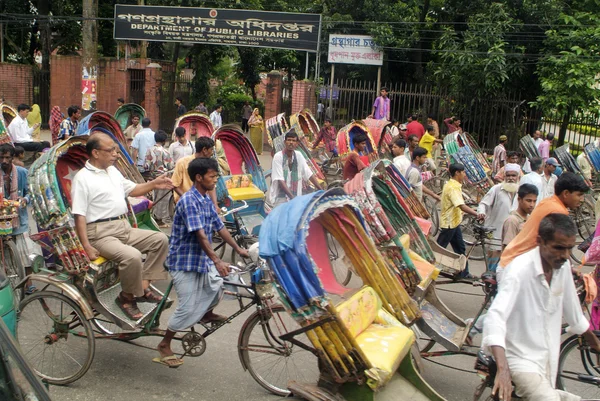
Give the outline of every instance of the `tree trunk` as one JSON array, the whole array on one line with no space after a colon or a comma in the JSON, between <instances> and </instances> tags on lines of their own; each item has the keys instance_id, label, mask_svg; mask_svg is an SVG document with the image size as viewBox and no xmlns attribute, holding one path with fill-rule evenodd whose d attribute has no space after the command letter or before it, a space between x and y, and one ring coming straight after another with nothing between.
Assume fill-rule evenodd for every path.
<instances>
[{"instance_id":1,"label":"tree trunk","mask_svg":"<svg viewBox=\"0 0 600 401\"><path fill-rule=\"evenodd\" d=\"M563 120L560 127L558 139L557 143L557 147L564 145L567 131L573 111L574 111L572 107L570 107L567 111L563 117Z\"/></svg>"},{"instance_id":2,"label":"tree trunk","mask_svg":"<svg viewBox=\"0 0 600 401\"><path fill-rule=\"evenodd\" d=\"M415 79L420 82L424 82L423 54L422 50L425 44L423 36L421 36L425 33L420 32L419 35L419 39L415 47L416 50L413 54L413 60L415 63L415 70L414 75ZM430 0L425 0L421 9L419 20L421 23L425 22L427 14L429 10L430 6ZM420 26L423 27L422 23Z\"/></svg>"},{"instance_id":3,"label":"tree trunk","mask_svg":"<svg viewBox=\"0 0 600 401\"><path fill-rule=\"evenodd\" d=\"M98 7L98 0L83 0L82 43L83 41L82 56L82 108L85 115L97 109L97 100L96 96L97 92L98 60L98 29L97 25Z\"/></svg>"}]
</instances>

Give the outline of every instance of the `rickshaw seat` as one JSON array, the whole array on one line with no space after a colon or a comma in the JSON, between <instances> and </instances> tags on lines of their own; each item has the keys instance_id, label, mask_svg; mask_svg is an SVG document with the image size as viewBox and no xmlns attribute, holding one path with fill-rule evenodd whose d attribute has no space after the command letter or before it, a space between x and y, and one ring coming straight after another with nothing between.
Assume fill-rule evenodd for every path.
<instances>
[{"instance_id":1,"label":"rickshaw seat","mask_svg":"<svg viewBox=\"0 0 600 401\"><path fill-rule=\"evenodd\" d=\"M347 300L336 306L337 315L341 322L355 339L370 364L376 370L369 373L369 375L377 374L379 384L386 382L397 369L403 359L409 351L414 341L414 334L412 330L404 326L394 317L382 308L381 301L374 289L368 286L364 286Z\"/></svg>"},{"instance_id":2,"label":"rickshaw seat","mask_svg":"<svg viewBox=\"0 0 600 401\"><path fill-rule=\"evenodd\" d=\"M145 197L141 196L139 197L128 197L128 200L132 207L134 214L138 214L149 209L151 207L152 203L152 202Z\"/></svg>"},{"instance_id":3,"label":"rickshaw seat","mask_svg":"<svg viewBox=\"0 0 600 401\"><path fill-rule=\"evenodd\" d=\"M247 200L262 199L264 198L264 194L257 186L253 184L252 175L250 174L238 174L234 175L223 177L229 196L235 201Z\"/></svg>"}]
</instances>

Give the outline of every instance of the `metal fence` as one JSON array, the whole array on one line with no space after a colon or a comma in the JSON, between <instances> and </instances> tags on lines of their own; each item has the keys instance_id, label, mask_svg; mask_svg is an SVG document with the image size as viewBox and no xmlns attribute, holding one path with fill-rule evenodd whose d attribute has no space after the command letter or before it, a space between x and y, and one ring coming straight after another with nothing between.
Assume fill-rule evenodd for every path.
<instances>
[{"instance_id":1,"label":"metal fence","mask_svg":"<svg viewBox=\"0 0 600 401\"><path fill-rule=\"evenodd\" d=\"M561 127L564 123L564 115L553 111L545 111L530 107L517 92L503 98L491 98L479 99L450 96L432 85L408 83L402 83L385 83L381 85L388 88L391 107L390 118L405 123L409 115L416 114L425 126L428 115L432 116L439 124L442 135L447 131L443 123L444 119L453 116L460 117L462 128L476 138L482 148L490 150L497 144L500 135L507 135L509 139L509 147L517 150L519 138L526 134L532 134L536 129L546 133L554 133L557 138ZM334 125L339 128L356 119L362 119L371 114L373 104L380 91L376 81L364 81L340 79L335 82L332 94L332 101L330 106L330 85L322 87L318 101L324 105L326 115L332 118ZM574 112L569 118L564 142L569 142L575 155L586 144L600 137L600 115Z\"/></svg>"},{"instance_id":2,"label":"metal fence","mask_svg":"<svg viewBox=\"0 0 600 401\"><path fill-rule=\"evenodd\" d=\"M39 104L42 120L42 128L47 130L50 113L50 71L43 71L33 67L33 104Z\"/></svg>"}]
</instances>

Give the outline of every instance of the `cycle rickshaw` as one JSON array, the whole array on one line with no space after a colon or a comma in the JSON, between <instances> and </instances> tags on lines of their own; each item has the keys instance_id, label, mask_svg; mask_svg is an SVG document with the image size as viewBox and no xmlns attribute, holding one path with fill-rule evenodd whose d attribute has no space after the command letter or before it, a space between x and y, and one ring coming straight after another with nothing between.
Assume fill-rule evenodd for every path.
<instances>
[{"instance_id":1,"label":"cycle rickshaw","mask_svg":"<svg viewBox=\"0 0 600 401\"><path fill-rule=\"evenodd\" d=\"M123 131L132 123L133 116L138 116L141 121L146 115L145 109L141 106L137 104L133 103L127 103L119 107L115 112L114 117L118 122L120 126Z\"/></svg>"},{"instance_id":2,"label":"cycle rickshaw","mask_svg":"<svg viewBox=\"0 0 600 401\"><path fill-rule=\"evenodd\" d=\"M70 181L87 160L85 146L88 136L77 136L62 142L52 148L34 163L30 171L29 184L33 194L33 210L40 232L32 238L56 258L55 263L46 263L41 256L33 261L33 274L28 277L41 289L21 302L18 320L18 340L36 373L50 384L63 385L71 383L82 377L90 367L94 356L96 341L100 339L114 339L125 341L147 336L163 336L165 332L160 326L160 314L173 303L169 296L172 286L170 282L163 294L154 287L155 292L164 295L159 304L140 303L139 307L144 316L137 321L129 320L114 302L117 293L121 291L117 263L101 258L91 261L84 250L75 231L70 210ZM182 342L183 356L198 357L206 350L206 337L250 308L255 306L256 312L250 315L243 327L238 342L238 350L241 363L262 386L277 394L282 391L275 382L261 378L256 372L255 355L269 353L272 357L291 358L295 356L291 346L278 340L274 333L285 331L289 320L269 293L259 291L254 282L249 285L234 280L230 285L243 289L230 294L239 300L239 310L226 321L213 326L199 323L204 327L203 333L192 329L177 334L176 339ZM141 184L141 178L128 175L134 168L120 151L115 166L127 177ZM242 272L257 273L256 277L260 278L259 264L251 264ZM129 218L132 224L136 224L135 214L130 210ZM150 217L149 228L157 228Z\"/></svg>"},{"instance_id":3,"label":"cycle rickshaw","mask_svg":"<svg viewBox=\"0 0 600 401\"><path fill-rule=\"evenodd\" d=\"M195 111L191 111L177 118L172 136L172 140L176 140L174 130L179 127L183 127L186 132L186 139L189 141L193 141L200 137L210 137L213 135L214 129L213 125L209 117L202 113Z\"/></svg>"},{"instance_id":4,"label":"cycle rickshaw","mask_svg":"<svg viewBox=\"0 0 600 401\"><path fill-rule=\"evenodd\" d=\"M266 120L266 127L268 134L269 143L272 147L272 152L273 154L284 149L285 145L285 134L291 129L285 118L285 113L281 113L276 116ZM313 158L309 149L310 144L307 143L304 130L300 124L300 122L293 127L299 138L297 149L304 157L310 169L322 185L326 182L326 177L316 160ZM310 125L314 130L314 125L307 122L307 130Z\"/></svg>"},{"instance_id":5,"label":"cycle rickshaw","mask_svg":"<svg viewBox=\"0 0 600 401\"><path fill-rule=\"evenodd\" d=\"M419 286L418 271L401 263L397 255L379 251L370 236L370 229L356 202L337 187L325 192L321 191L295 198L275 208L266 218L260 233L260 255L269 263L282 304L302 328L289 333L282 338L308 350L318 359L319 377L318 384L295 381L288 382L293 394L308 400L443 400L426 382L415 369L411 352L415 339L411 326L422 318L416 302L408 294ZM366 285L357 291L350 290L336 281L330 259L322 249L329 235L344 249L346 263L350 264Z\"/></svg>"}]
</instances>

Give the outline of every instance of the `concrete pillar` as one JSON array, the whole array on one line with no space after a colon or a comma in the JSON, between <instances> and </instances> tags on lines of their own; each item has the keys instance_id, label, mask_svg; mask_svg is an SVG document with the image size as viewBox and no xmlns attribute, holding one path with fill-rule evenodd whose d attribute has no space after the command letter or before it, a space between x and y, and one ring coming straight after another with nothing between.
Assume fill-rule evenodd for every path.
<instances>
[{"instance_id":1,"label":"concrete pillar","mask_svg":"<svg viewBox=\"0 0 600 401\"><path fill-rule=\"evenodd\" d=\"M316 117L317 106L316 85L313 81L303 80L297 80L293 82L292 109L291 108L292 113L296 113L308 108L312 114Z\"/></svg>"},{"instance_id":2,"label":"concrete pillar","mask_svg":"<svg viewBox=\"0 0 600 401\"><path fill-rule=\"evenodd\" d=\"M160 97L162 82L162 70L160 65L156 63L151 63L146 66L145 83L145 104L146 116L151 119L151 128L155 131L159 128L160 118Z\"/></svg>"}]
</instances>

